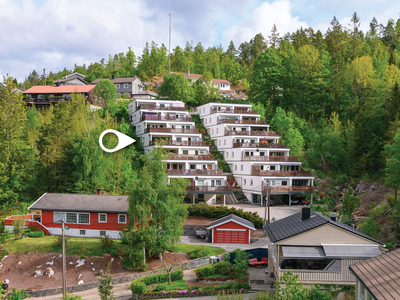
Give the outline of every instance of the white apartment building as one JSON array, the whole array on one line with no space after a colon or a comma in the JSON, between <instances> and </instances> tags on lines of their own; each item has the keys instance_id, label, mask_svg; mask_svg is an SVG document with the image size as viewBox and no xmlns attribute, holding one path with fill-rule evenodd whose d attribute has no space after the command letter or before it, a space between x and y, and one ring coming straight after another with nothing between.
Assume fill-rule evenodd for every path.
<instances>
[{"instance_id":1,"label":"white apartment building","mask_svg":"<svg viewBox=\"0 0 400 300\"><path fill-rule=\"evenodd\" d=\"M246 196L251 203L265 203L268 188L272 199L291 205L292 196L297 196L308 193L312 195L314 177L307 171L303 171L297 158L289 155L290 150L285 144L279 143L280 136L269 129L269 125L260 120L260 115L252 109L252 105L247 104L208 103L197 108L200 117L210 136L230 167L233 175Z\"/></svg>"},{"instance_id":2,"label":"white apartment building","mask_svg":"<svg viewBox=\"0 0 400 300\"><path fill-rule=\"evenodd\" d=\"M180 101L137 99L129 104L128 109L131 123L134 127L138 138L143 144L145 153L151 152L153 148L160 145L167 151L167 170L169 178L187 178L191 183L188 189L188 194L187 198L194 203L196 200L205 202L210 204L215 202L217 194L227 195L232 193L232 188L227 185L227 175L222 172L218 167L217 160L209 152L209 146L202 140L202 136L192 120L190 113L186 111L184 102Z\"/></svg>"}]
</instances>

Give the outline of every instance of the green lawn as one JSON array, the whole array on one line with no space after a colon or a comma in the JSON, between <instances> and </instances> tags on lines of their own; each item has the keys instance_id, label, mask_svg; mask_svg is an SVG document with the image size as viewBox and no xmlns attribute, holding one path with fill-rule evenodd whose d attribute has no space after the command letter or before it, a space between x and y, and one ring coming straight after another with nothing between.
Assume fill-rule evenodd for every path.
<instances>
[{"instance_id":1,"label":"green lawn","mask_svg":"<svg viewBox=\"0 0 400 300\"><path fill-rule=\"evenodd\" d=\"M205 248L209 251L210 255L219 255L224 253L225 251L224 249L217 247L207 246L203 246L188 244L174 244L171 248L170 250L176 252L188 253L200 247L204 247Z\"/></svg>"},{"instance_id":2,"label":"green lawn","mask_svg":"<svg viewBox=\"0 0 400 300\"><path fill-rule=\"evenodd\" d=\"M59 242L59 238L55 236L44 236L39 238L25 238L17 240L11 238L5 241L4 246L9 252L18 253L24 253L31 252L42 253L46 252L51 253L61 253L62 251L61 246ZM67 244L66 250L68 255L90 256L102 256L107 253L109 253L113 250L115 250L119 253L123 252L123 250L127 245L122 244L120 240L114 240L114 246L107 248L104 247L99 239L91 238L80 238L72 237L67 240L66 246ZM176 252L181 252L186 253L190 252L198 247L197 245L179 244L174 244L170 250ZM222 248L207 246L202 246L207 248L210 252L210 255L217 255L225 253Z\"/></svg>"}]
</instances>

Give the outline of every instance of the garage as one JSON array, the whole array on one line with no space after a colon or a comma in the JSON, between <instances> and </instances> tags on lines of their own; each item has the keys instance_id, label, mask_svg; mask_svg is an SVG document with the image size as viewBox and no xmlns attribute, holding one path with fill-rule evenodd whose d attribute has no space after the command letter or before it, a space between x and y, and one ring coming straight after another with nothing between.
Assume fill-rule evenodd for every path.
<instances>
[{"instance_id":1,"label":"garage","mask_svg":"<svg viewBox=\"0 0 400 300\"><path fill-rule=\"evenodd\" d=\"M251 237L251 232L256 230L253 223L249 221L232 214L212 222L211 222L207 230L210 230L211 232L212 243L229 243L246 244L250 243Z\"/></svg>"}]
</instances>

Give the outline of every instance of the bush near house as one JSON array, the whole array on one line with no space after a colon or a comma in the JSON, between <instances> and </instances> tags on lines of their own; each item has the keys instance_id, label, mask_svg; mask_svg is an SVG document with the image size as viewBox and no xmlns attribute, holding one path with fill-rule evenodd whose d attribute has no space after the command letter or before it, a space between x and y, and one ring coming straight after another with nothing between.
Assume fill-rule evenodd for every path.
<instances>
[{"instance_id":1,"label":"bush near house","mask_svg":"<svg viewBox=\"0 0 400 300\"><path fill-rule=\"evenodd\" d=\"M226 206L209 206L205 204L191 204L187 205L189 215L202 216L213 218L220 218L232 214L247 220L254 223L255 228L262 228L263 224L263 220L258 215L256 212L250 213L252 212L244 212L243 209L229 208Z\"/></svg>"},{"instance_id":2,"label":"bush near house","mask_svg":"<svg viewBox=\"0 0 400 300\"><path fill-rule=\"evenodd\" d=\"M223 261L225 262L220 262L216 264L203 266L196 269L195 270L196 275L199 280L200 280L211 277L229 277L233 276L232 272L233 272L232 264L227 261Z\"/></svg>"}]
</instances>

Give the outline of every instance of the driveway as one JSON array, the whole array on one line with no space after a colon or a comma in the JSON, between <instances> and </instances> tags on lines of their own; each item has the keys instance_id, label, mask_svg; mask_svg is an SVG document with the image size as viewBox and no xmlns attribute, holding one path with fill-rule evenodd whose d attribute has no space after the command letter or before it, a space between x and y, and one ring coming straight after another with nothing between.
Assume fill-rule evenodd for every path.
<instances>
[{"instance_id":1,"label":"driveway","mask_svg":"<svg viewBox=\"0 0 400 300\"><path fill-rule=\"evenodd\" d=\"M285 205L281 205L283 206L271 206L270 209L271 217L271 221L278 220L287 217L296 213L300 212L302 206L298 205L289 206ZM231 204L227 205L229 208L233 207L237 209L243 209L244 211L253 212L257 212L257 213L263 220L265 213L266 207L262 207L258 205L252 204ZM268 214L267 217L268 219Z\"/></svg>"}]
</instances>

